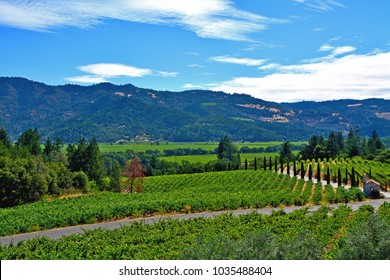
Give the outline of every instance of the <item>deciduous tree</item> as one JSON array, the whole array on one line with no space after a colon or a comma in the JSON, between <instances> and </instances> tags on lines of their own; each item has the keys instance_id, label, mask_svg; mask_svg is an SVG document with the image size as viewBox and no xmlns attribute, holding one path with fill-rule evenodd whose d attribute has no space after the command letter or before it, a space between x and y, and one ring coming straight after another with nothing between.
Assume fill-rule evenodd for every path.
<instances>
[{"instance_id":1,"label":"deciduous tree","mask_svg":"<svg viewBox=\"0 0 390 280\"><path fill-rule=\"evenodd\" d=\"M143 192L142 185L145 171L138 156L133 156L135 157L131 161L126 163L123 174L128 180L129 185L128 186L128 191L132 193L136 191L139 192Z\"/></svg>"}]
</instances>

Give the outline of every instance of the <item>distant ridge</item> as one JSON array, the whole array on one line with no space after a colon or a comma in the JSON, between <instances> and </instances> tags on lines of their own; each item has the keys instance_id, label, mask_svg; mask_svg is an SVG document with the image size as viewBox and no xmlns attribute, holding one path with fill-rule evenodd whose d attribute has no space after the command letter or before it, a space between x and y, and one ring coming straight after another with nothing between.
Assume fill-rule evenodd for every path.
<instances>
[{"instance_id":1,"label":"distant ridge","mask_svg":"<svg viewBox=\"0 0 390 280\"><path fill-rule=\"evenodd\" d=\"M161 91L139 88L131 84L119 85L104 83L89 86L71 85L52 86L18 77L0 77L0 126L5 128L12 139L16 139L20 133L29 128L38 128L43 137L59 137L68 142L74 142L83 137L89 139L95 136L101 142L114 142L122 140L130 141L136 138L173 141L216 141L226 134L235 140L255 141L290 140L305 140L315 133L328 134L331 130L348 132L350 128L358 126L362 135L369 135L373 130L377 130L380 136L390 136L390 100L380 99L352 100L343 100L316 102L308 101L293 103L281 103L269 102L242 94L233 94L204 90L191 90L180 92Z\"/></svg>"}]
</instances>

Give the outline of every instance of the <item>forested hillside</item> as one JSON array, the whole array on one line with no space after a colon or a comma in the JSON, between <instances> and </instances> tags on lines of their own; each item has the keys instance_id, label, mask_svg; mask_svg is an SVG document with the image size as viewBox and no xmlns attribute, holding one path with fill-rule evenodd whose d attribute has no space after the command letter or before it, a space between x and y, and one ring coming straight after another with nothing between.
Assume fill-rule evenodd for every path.
<instances>
[{"instance_id":1,"label":"forested hillside","mask_svg":"<svg viewBox=\"0 0 390 280\"><path fill-rule=\"evenodd\" d=\"M117 86L109 83L103 83L91 86L66 85L58 86L51 86L21 78L4 78L0 79L0 126L6 129L11 139L15 141L23 131L35 127L40 131L43 137L60 138L67 142L75 142L82 138L91 139L96 136L98 142L115 142L121 140L132 140L138 136L147 139L177 141L216 141L227 134L234 140L261 141L307 140L314 133L326 134L333 130L348 133L351 127L359 126L362 135L368 135L375 129L382 137L390 136L390 101L381 99L359 100L346 100L322 102L278 103L268 102L254 98L248 95L196 90L180 92L172 92L138 88L130 84Z\"/></svg>"}]
</instances>

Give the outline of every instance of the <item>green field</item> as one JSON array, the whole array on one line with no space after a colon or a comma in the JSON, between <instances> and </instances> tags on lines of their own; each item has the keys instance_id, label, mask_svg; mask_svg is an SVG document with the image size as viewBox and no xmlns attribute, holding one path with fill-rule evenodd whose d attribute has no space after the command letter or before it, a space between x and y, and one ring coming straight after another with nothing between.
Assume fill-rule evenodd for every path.
<instances>
[{"instance_id":1,"label":"green field","mask_svg":"<svg viewBox=\"0 0 390 280\"><path fill-rule=\"evenodd\" d=\"M208 155L199 155L177 156L171 156L159 157L159 159L168 161L181 163L183 161L187 161L191 163L195 163L199 162L203 164L217 159L217 155L215 154L210 154ZM274 158L280 155L277 153L248 153L244 154L240 154L242 164L247 158L248 162L253 162L255 157L258 159L259 164L260 164L259 160L263 160L263 157L266 156L268 160L269 156L270 157Z\"/></svg>"},{"instance_id":2,"label":"green field","mask_svg":"<svg viewBox=\"0 0 390 280\"><path fill-rule=\"evenodd\" d=\"M134 143L120 144L105 144L103 143L99 144L99 147L102 152L123 152L127 150L133 150L139 152L144 152L147 150L157 150L162 151L182 148L183 149L188 148L192 149L196 149L200 148L209 151L215 150L218 146L218 142L163 142L159 143L143 142L132 142ZM239 148L244 146L248 146L250 148L258 148L262 147L264 148L276 146L281 146L282 142L273 141L275 142L239 142L233 143ZM292 142L293 145L300 145L306 142Z\"/></svg>"}]
</instances>

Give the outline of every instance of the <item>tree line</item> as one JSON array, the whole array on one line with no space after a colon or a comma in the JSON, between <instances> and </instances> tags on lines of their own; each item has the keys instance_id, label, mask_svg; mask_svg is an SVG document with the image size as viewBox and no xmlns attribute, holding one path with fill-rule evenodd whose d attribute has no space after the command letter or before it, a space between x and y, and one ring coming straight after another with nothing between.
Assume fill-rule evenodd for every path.
<instances>
[{"instance_id":1,"label":"tree line","mask_svg":"<svg viewBox=\"0 0 390 280\"><path fill-rule=\"evenodd\" d=\"M88 192L92 190L104 190L120 192L127 187L129 192L142 191L142 176L177 174L183 174L244 169L248 169L249 164L255 169L261 166L265 169L276 170L278 164L290 162L294 160L361 156L370 159L385 161L390 161L390 154L381 141L375 130L368 139L360 137L357 129L351 129L345 140L341 132L336 133L332 131L326 139L320 135L313 135L297 156L293 154L294 147L290 142L284 142L279 149L279 159L269 160L264 157L263 161L256 158L250 164L245 158L243 166L241 162L241 150L226 136L222 137L215 152L216 159L206 163L170 162L161 159L154 153L136 153L131 151L101 154L96 138L88 142L84 139L80 139L77 143L66 145L58 138L54 140L49 138L42 144L40 133L37 129L29 129L21 134L15 144L11 142L4 128L0 128L0 207L11 207L17 205L36 201L47 195L58 195L75 192ZM127 177L127 181L123 181L123 176Z\"/></svg>"},{"instance_id":2,"label":"tree line","mask_svg":"<svg viewBox=\"0 0 390 280\"><path fill-rule=\"evenodd\" d=\"M308 144L300 151L299 155L301 159L336 158L336 157L345 158L350 158L358 156L371 160L383 161L390 160L389 151L382 142L376 130L372 132L369 138L361 137L358 128L351 129L345 139L342 132L337 132L331 131L326 139L321 135L314 135L308 140Z\"/></svg>"},{"instance_id":3,"label":"tree line","mask_svg":"<svg viewBox=\"0 0 390 280\"><path fill-rule=\"evenodd\" d=\"M57 195L75 192L87 192L92 189L107 190L119 190L122 179L123 168L118 162L110 160L107 164L99 149L98 144L94 137L89 143L84 138L75 144L70 144L65 148L61 139L52 140L48 137L43 145L41 145L41 137L38 129L29 129L21 134L15 144L11 142L4 128L0 128L0 207L11 207L17 205L36 201L47 195Z\"/></svg>"}]
</instances>

